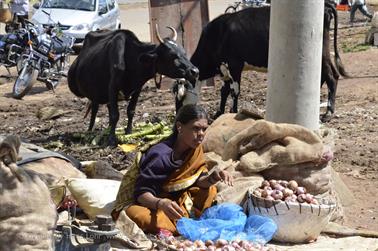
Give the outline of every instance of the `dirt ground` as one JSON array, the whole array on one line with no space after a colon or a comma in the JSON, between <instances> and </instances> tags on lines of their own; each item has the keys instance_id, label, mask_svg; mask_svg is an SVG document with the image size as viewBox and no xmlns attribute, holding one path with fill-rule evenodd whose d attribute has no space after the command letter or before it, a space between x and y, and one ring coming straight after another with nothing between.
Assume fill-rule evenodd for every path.
<instances>
[{"instance_id":1,"label":"dirt ground","mask_svg":"<svg viewBox=\"0 0 378 251\"><path fill-rule=\"evenodd\" d=\"M357 16L360 22L354 27L349 27L347 13L339 11L340 19L340 25L338 41L342 59L347 71L354 77L347 79L341 79L338 86L336 102L336 113L333 119L323 126L335 129L337 133L335 140L335 158L332 165L334 169L340 173L355 198L355 203L345 208L345 225L356 228L373 230L378 231L378 199L376 195L378 191L378 72L378 47L363 46L365 33L370 27L366 24L361 16ZM119 148L95 147L82 144L73 138L74 132L82 132L86 130L90 119L83 119L86 100L75 97L69 90L65 81L60 84L54 93L47 90L44 84L38 83L34 86L31 92L21 100L10 98L14 79L1 79L0 92L0 117L3 121L0 125L0 134L17 134L25 141L34 143L50 149L63 152L81 160L104 160L112 164L115 169L122 169L127 168L133 156L124 154ZM174 113L174 99L169 90L156 90L152 84L147 84L143 90L136 110L135 123L158 118L166 119ZM254 105L263 111L265 110L265 97L267 85L267 75L253 72L246 72L243 76L241 87L240 107ZM202 93L201 102L207 109L212 116L219 105L220 89L220 83L216 80L215 87L206 87ZM56 119L46 120L39 120L36 115L42 107L56 107L65 113ZM107 126L108 118L106 106L100 108L96 125L97 132L104 130ZM120 103L121 117L118 127L126 126L126 102ZM324 86L322 90L322 101L326 100L327 91Z\"/></svg>"}]
</instances>

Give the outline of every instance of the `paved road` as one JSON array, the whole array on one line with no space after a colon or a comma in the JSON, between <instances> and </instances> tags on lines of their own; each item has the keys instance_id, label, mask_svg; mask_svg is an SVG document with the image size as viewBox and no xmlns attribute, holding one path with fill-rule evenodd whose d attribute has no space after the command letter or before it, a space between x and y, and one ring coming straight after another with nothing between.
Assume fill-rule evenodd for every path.
<instances>
[{"instance_id":1,"label":"paved road","mask_svg":"<svg viewBox=\"0 0 378 251\"><path fill-rule=\"evenodd\" d=\"M121 22L122 28L129 29L133 31L137 35L140 40L145 41L150 41L149 20L149 14L148 1L136 0L135 3L125 4L120 4L121 14ZM209 0L209 15L211 19L223 13L227 6L228 6L234 2L234 0ZM5 33L4 29L5 25L6 24L0 23L0 35Z\"/></svg>"},{"instance_id":2,"label":"paved road","mask_svg":"<svg viewBox=\"0 0 378 251\"><path fill-rule=\"evenodd\" d=\"M132 31L137 35L140 40L145 41L150 41L149 20L149 14L148 4L147 2L143 3L127 4L121 5L121 22L122 28L128 29ZM217 16L223 13L227 6L228 6L234 2L233 0L209 0L209 12L210 20Z\"/></svg>"}]
</instances>

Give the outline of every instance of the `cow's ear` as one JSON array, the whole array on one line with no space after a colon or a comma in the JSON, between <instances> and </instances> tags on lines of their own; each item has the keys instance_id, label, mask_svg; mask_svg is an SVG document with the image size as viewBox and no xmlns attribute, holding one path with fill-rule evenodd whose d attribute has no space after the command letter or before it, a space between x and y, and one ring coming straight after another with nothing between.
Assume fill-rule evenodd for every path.
<instances>
[{"instance_id":1,"label":"cow's ear","mask_svg":"<svg viewBox=\"0 0 378 251\"><path fill-rule=\"evenodd\" d=\"M149 65L154 64L157 58L157 54L155 53L145 53L141 55L140 54L139 61L140 62L145 65Z\"/></svg>"}]
</instances>

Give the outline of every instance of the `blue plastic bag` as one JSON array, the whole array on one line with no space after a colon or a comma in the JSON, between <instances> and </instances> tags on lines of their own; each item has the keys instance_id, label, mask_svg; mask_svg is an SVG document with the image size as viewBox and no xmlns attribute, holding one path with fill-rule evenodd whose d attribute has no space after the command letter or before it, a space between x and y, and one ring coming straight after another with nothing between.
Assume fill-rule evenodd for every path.
<instances>
[{"instance_id":1,"label":"blue plastic bag","mask_svg":"<svg viewBox=\"0 0 378 251\"><path fill-rule=\"evenodd\" d=\"M242 208L238 205L229 203L224 203L207 209L199 219L197 220L187 218L183 218L177 221L177 230L184 237L193 241L198 240L207 241L205 240L210 240L214 241L218 239L224 239L229 241L236 240L246 240L253 241L265 244L266 242L270 241L277 229L277 225L270 218L255 215L251 216L247 219L247 217L244 213Z\"/></svg>"},{"instance_id":2,"label":"blue plastic bag","mask_svg":"<svg viewBox=\"0 0 378 251\"><path fill-rule=\"evenodd\" d=\"M187 218L183 218L177 221L177 228L178 232L186 238L192 240L200 240L204 241L209 240L216 240L222 237L223 238L228 239L227 237L236 235L235 233L243 231L247 216L243 213L243 209L239 205L233 204L225 203L207 209L201 216L198 220Z\"/></svg>"},{"instance_id":3,"label":"blue plastic bag","mask_svg":"<svg viewBox=\"0 0 378 251\"><path fill-rule=\"evenodd\" d=\"M270 218L258 215L252 215L247 218L247 219L244 230L247 236L247 240L264 244L268 242L272 239L278 228L277 224Z\"/></svg>"}]
</instances>

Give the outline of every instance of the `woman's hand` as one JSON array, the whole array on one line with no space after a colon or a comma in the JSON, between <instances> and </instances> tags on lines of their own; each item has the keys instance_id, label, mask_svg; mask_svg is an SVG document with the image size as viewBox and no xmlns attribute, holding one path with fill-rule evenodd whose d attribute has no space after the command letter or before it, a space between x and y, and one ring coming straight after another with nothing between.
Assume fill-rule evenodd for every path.
<instances>
[{"instance_id":1,"label":"woman's hand","mask_svg":"<svg viewBox=\"0 0 378 251\"><path fill-rule=\"evenodd\" d=\"M230 186L233 186L233 177L226 171L217 169L208 177L208 181L213 184L215 184L220 181L225 183L226 184Z\"/></svg>"},{"instance_id":2,"label":"woman's hand","mask_svg":"<svg viewBox=\"0 0 378 251\"><path fill-rule=\"evenodd\" d=\"M159 209L163 211L170 219L175 220L179 219L184 216L184 212L176 202L166 198L162 198L164 199L159 199L159 201L157 203L157 209Z\"/></svg>"}]
</instances>

